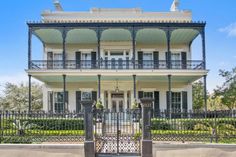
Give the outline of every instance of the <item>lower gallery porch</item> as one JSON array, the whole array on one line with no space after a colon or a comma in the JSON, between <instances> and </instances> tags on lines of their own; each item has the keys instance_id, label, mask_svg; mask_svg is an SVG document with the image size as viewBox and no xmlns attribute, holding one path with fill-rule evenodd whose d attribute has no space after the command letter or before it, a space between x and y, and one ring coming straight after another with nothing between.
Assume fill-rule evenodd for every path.
<instances>
[{"instance_id":1,"label":"lower gallery porch","mask_svg":"<svg viewBox=\"0 0 236 157\"><path fill-rule=\"evenodd\" d=\"M128 109L132 109L132 105L135 101L139 103L140 98L154 98L153 107L153 111L168 110L177 110L181 111L186 110L192 110L192 85L186 81L183 77L171 77L171 79L167 76L158 78L145 76L146 77L132 76L126 77L115 76L111 77L106 77L100 76L97 80L93 80L88 77L78 81L74 83L72 78L68 76L65 80L65 104L63 99L64 95L64 86L63 81L53 82L48 82L44 84L43 93L43 101L44 110L47 111L59 112L74 111L78 112L82 110L81 101L90 100L96 101L100 100L105 109L116 112L120 112ZM171 98L167 95L171 90Z\"/></svg>"}]
</instances>

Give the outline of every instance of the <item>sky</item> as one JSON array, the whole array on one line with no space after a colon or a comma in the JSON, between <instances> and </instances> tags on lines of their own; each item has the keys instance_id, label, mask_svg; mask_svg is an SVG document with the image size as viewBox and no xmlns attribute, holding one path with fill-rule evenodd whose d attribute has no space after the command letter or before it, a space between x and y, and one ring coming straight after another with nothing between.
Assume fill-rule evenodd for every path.
<instances>
[{"instance_id":1,"label":"sky","mask_svg":"<svg viewBox=\"0 0 236 157\"><path fill-rule=\"evenodd\" d=\"M231 70L234 67L236 67L236 16L235 12L236 0L180 0L180 10L191 10L193 14L193 21L206 21L206 45L207 67L210 71L207 78L207 85L208 91L212 92L215 87L222 84L223 80L218 74L219 69ZM54 10L53 0L0 0L0 18L1 22L0 27L0 91L5 82L9 82L18 83L27 81L27 75L25 71L27 67L27 47L28 33L26 22L29 21L39 21L41 18L40 14L45 10ZM173 0L60 0L61 3L65 11L87 11L91 8L95 7L102 8L141 8L145 11L169 11L171 5ZM199 36L193 43L192 47L193 53L192 59L194 60L201 59L202 52L201 47L201 39ZM42 44L34 36L33 41L33 59L41 59L42 55Z\"/></svg>"}]
</instances>

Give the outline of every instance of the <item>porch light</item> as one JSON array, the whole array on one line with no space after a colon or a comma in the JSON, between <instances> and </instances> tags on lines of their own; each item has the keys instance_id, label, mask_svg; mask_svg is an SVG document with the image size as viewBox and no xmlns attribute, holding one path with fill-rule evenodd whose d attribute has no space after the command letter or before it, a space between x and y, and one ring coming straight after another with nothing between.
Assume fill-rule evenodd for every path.
<instances>
[{"instance_id":1,"label":"porch light","mask_svg":"<svg viewBox=\"0 0 236 157\"><path fill-rule=\"evenodd\" d=\"M118 83L118 79L116 79L116 85L115 92L118 93L119 92Z\"/></svg>"}]
</instances>

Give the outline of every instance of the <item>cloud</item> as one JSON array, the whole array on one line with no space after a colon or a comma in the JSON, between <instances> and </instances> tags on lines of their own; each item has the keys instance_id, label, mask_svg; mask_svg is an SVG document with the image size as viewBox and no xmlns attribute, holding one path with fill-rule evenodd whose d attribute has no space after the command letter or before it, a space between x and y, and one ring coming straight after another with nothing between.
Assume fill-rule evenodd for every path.
<instances>
[{"instance_id":1,"label":"cloud","mask_svg":"<svg viewBox=\"0 0 236 157\"><path fill-rule=\"evenodd\" d=\"M219 31L222 32L227 33L227 35L232 37L236 37L236 22L231 24L230 25L223 28L220 28Z\"/></svg>"}]
</instances>

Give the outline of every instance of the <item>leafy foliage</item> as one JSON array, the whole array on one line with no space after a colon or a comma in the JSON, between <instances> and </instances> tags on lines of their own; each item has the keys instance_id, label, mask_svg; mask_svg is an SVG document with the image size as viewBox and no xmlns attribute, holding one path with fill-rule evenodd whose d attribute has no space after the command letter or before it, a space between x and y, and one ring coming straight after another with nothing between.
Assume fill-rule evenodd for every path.
<instances>
[{"instance_id":1,"label":"leafy foliage","mask_svg":"<svg viewBox=\"0 0 236 157\"><path fill-rule=\"evenodd\" d=\"M6 83L4 86L3 93L1 97L0 95L0 110L16 110L20 111L27 110L28 108L28 86L23 83L19 84L19 85L11 83ZM41 110L43 105L42 95L42 86L36 83L32 83L31 91L32 93L32 110L34 111Z\"/></svg>"},{"instance_id":2,"label":"leafy foliage","mask_svg":"<svg viewBox=\"0 0 236 157\"><path fill-rule=\"evenodd\" d=\"M218 86L217 89L214 90L216 96L220 96L222 104L226 106L227 108L231 110L236 108L236 68L235 68L230 71L220 70L220 74L219 75L225 79L225 81L222 86Z\"/></svg>"},{"instance_id":3,"label":"leafy foliage","mask_svg":"<svg viewBox=\"0 0 236 157\"><path fill-rule=\"evenodd\" d=\"M203 109L204 105L204 97L203 90L204 88L203 83L202 81L198 81L198 82L193 83L192 87L193 93L193 109L197 110L202 109Z\"/></svg>"}]
</instances>

